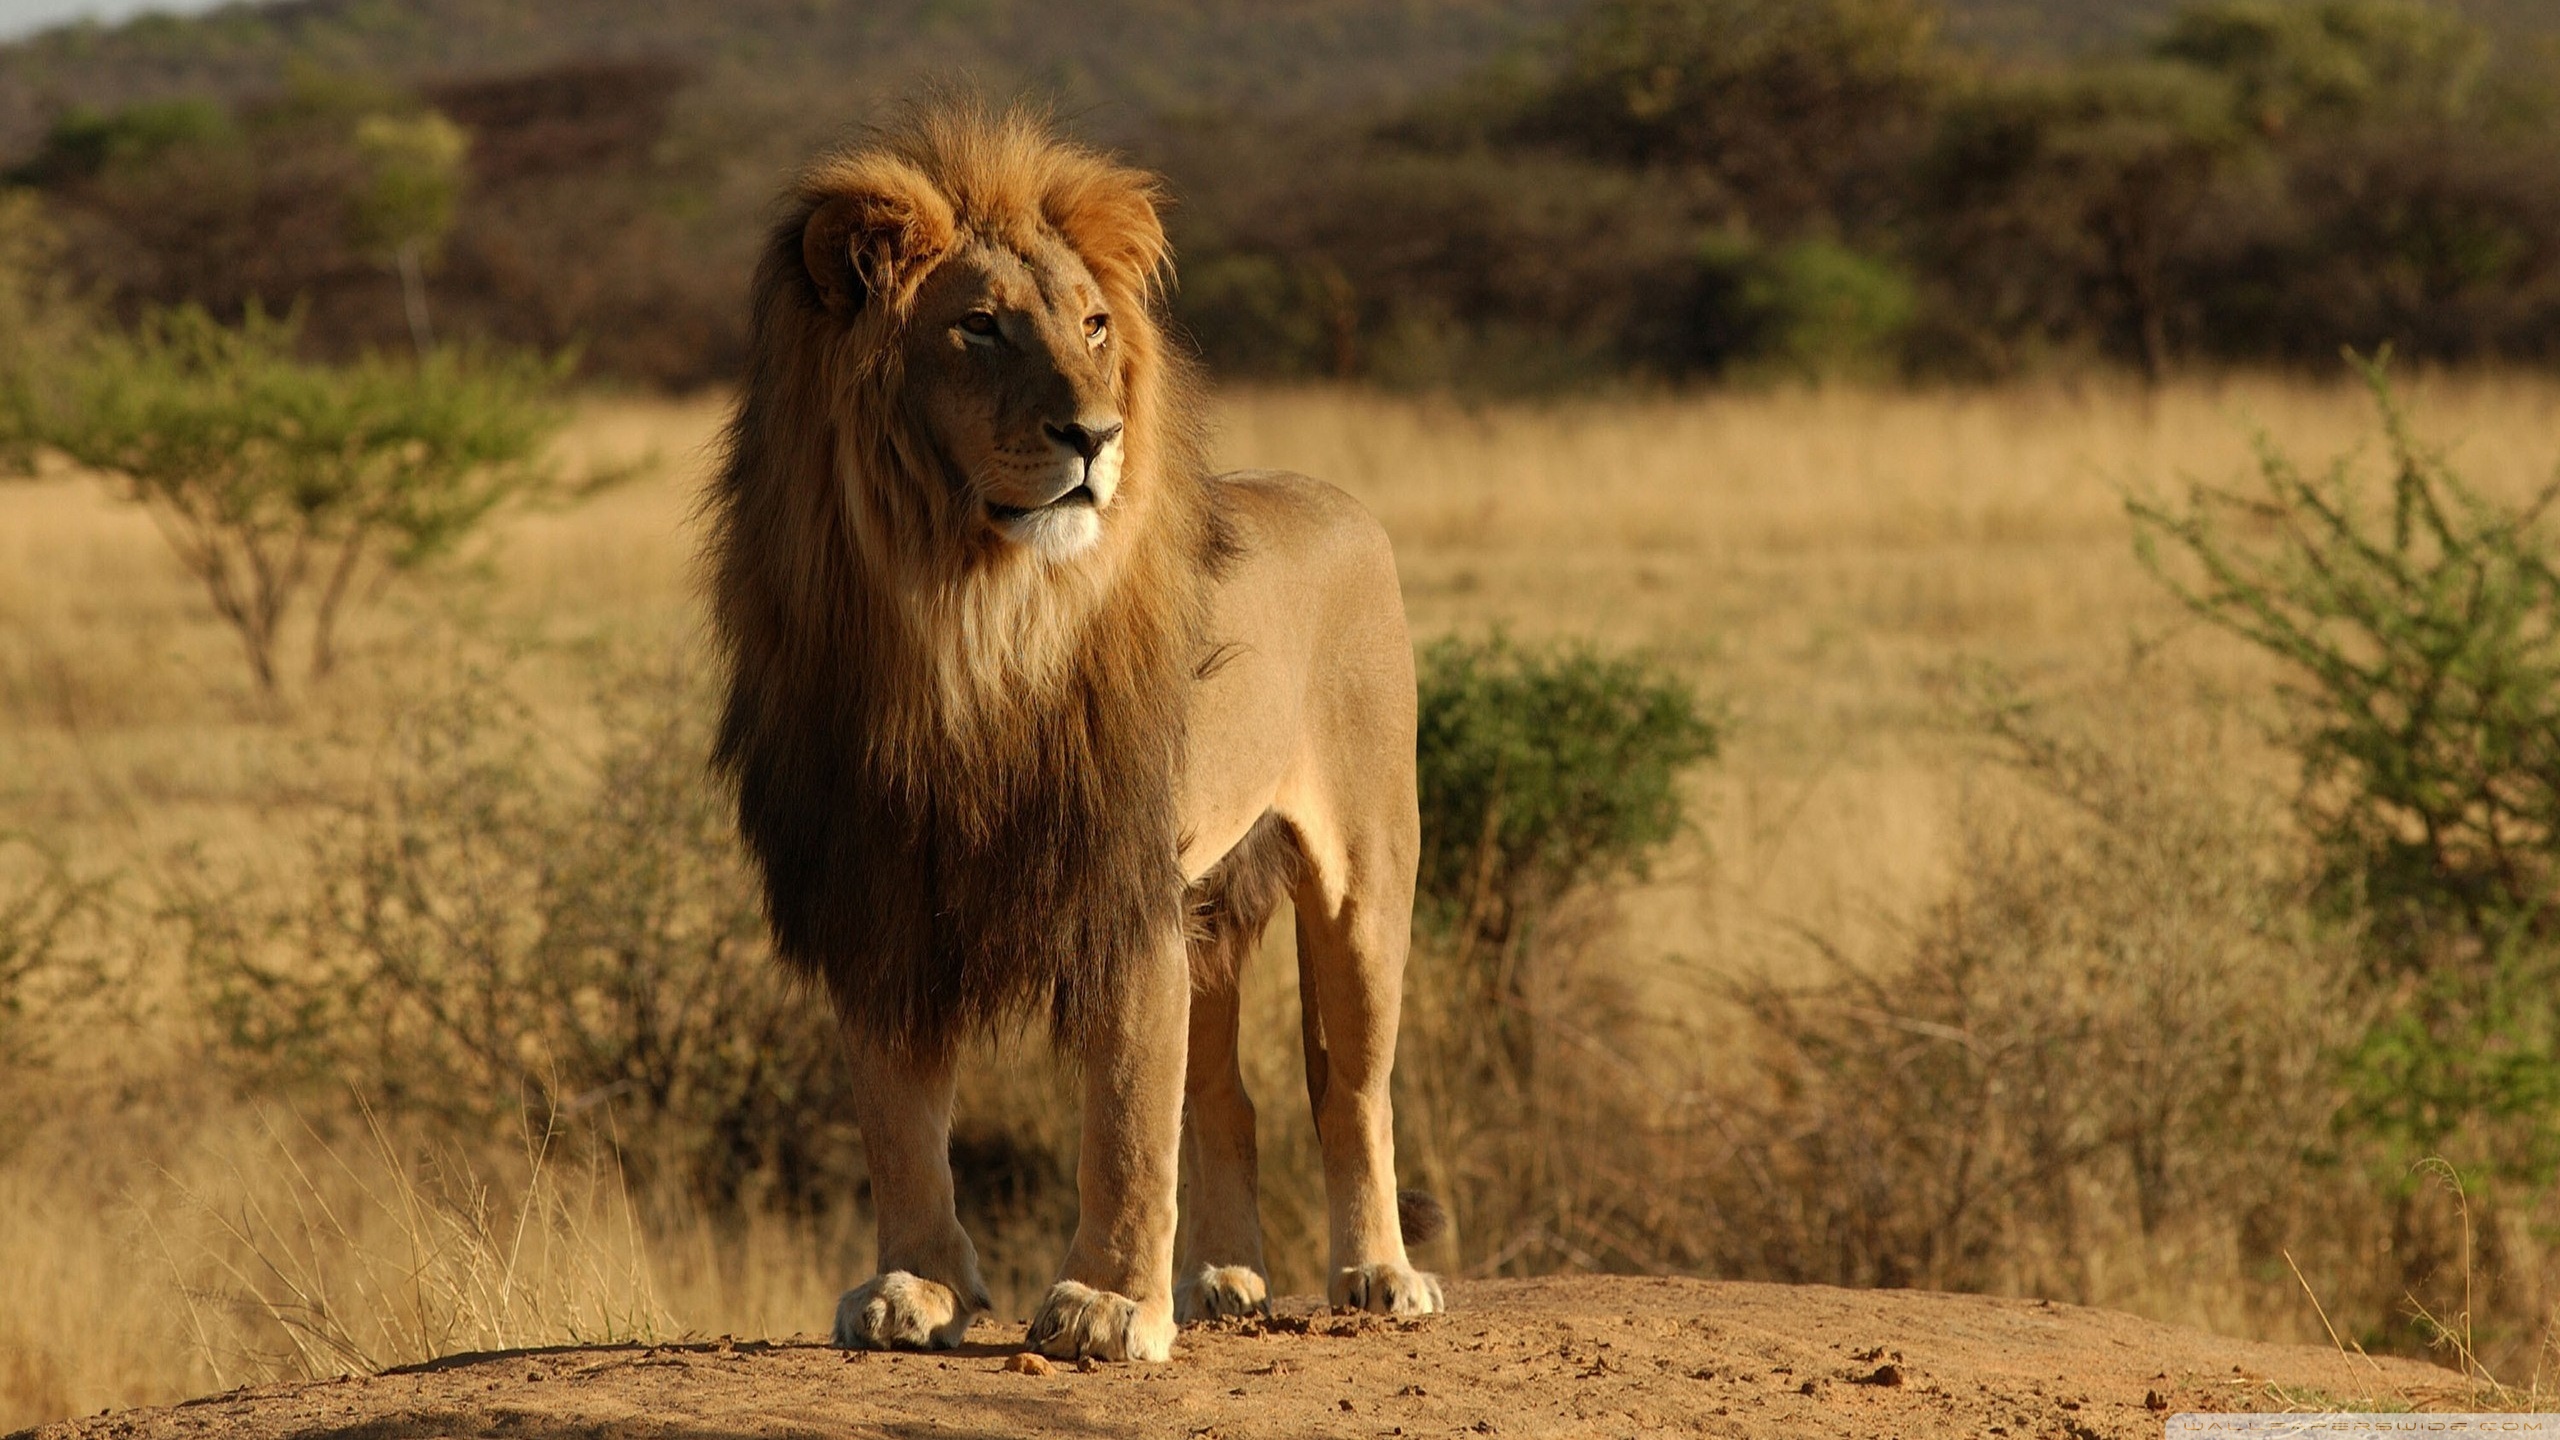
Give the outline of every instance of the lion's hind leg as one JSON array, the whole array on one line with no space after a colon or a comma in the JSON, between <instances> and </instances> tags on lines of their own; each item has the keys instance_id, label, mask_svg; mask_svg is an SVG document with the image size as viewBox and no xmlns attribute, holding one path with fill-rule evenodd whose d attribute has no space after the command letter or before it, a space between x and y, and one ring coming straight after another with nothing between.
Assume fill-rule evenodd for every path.
<instances>
[{"instance_id":1,"label":"lion's hind leg","mask_svg":"<svg viewBox=\"0 0 2560 1440\"><path fill-rule=\"evenodd\" d=\"M1437 1230L1438 1205L1426 1196L1399 1193L1395 1180L1390 1074L1394 1058L1411 907L1410 848L1396 843L1397 830L1411 823L1398 818L1397 827L1336 837L1337 844L1318 850L1295 896L1306 1074L1325 1169L1331 1253L1328 1299L1336 1306L1397 1315L1433 1314L1446 1304L1438 1278L1413 1267L1406 1250L1407 1233L1418 1242Z\"/></svg>"},{"instance_id":2,"label":"lion's hind leg","mask_svg":"<svg viewBox=\"0 0 2560 1440\"><path fill-rule=\"evenodd\" d=\"M1268 1294L1259 1212L1255 1108L1243 1082L1238 1056L1241 976L1280 902L1295 882L1301 867L1295 835L1275 817L1266 816L1193 891L1190 955L1193 990L1186 1075L1183 1138L1183 1193L1176 1267L1178 1319L1187 1322L1266 1313Z\"/></svg>"}]
</instances>

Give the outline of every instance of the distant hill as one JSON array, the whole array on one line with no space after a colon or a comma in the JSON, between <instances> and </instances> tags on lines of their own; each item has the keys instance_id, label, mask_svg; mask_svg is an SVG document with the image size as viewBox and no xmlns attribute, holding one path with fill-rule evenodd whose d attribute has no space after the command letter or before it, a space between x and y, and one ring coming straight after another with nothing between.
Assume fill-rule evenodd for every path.
<instances>
[{"instance_id":1,"label":"distant hill","mask_svg":"<svg viewBox=\"0 0 2560 1440\"><path fill-rule=\"evenodd\" d=\"M2123 350L2123 317L2091 305L2122 277L2072 273L2086 225L2033 208L1973 217L1998 236L2060 225L2045 288L2018 302L2005 261L1966 299L1946 287L1980 246L1919 211L1934 115L1968 91L1946 49L2058 64L2138 45L2181 0L1949 0L1945 33L1870 15L1883 42L1793 51L1682 38L1690 17L1652 17L1691 71L1673 117L1634 114L1663 61L1647 48L1572 100L1676 140L1676 163L1519 107L1559 78L1537 73L1592 0L286 0L48 32L0 47L0 176L40 188L72 283L130 315L157 304L300 310L308 344L340 353L410 343L402 284L347 220L365 176L363 117L426 102L470 135L457 220L427 265L437 333L577 350L590 371L676 387L718 382L742 356L741 297L771 199L794 166L927 82L1051 102L1067 132L1128 153L1172 182L1181 320L1228 373L1329 374L1431 384L1461 374L1532 386L1628 370L1685 375L1781 333L1752 309L1770 267L1865 298L1910 365L1997 371L2061 342ZM2324 149L2310 132L2279 140L2306 168L2289 208L2247 207L2238 186L2210 191L2216 251L2189 259L2230 286L2180 311L2197 335L2228 298L2282 295L2309 319L2242 326L2256 355L2284 333L2292 353L2332 356L2341 338L2404 337L2428 356L2560 353L2560 180L2542 145L2560 111L2560 50L2507 44L2517 94L2552 98L2482 107L2525 133L2495 145L2434 143L2386 124ZM2506 33L2560 34L2556 0L2441 0ZM1740 252L1828 234L1855 250ZM2405 204L2321 208L2391 188ZM2014 200L2051 200L2049 178L2020 181ZM2325 257L2337 283L2292 283Z\"/></svg>"},{"instance_id":2,"label":"distant hill","mask_svg":"<svg viewBox=\"0 0 2560 1440\"><path fill-rule=\"evenodd\" d=\"M601 60L677 61L698 76L697 93L793 143L832 131L922 75L965 79L995 92L1029 90L1055 97L1085 132L1107 137L1190 111L1283 117L1390 107L1537 40L1588 0L808 0L284 0L233 5L195 17L150 16L117 26L77 25L0 46L0 158L25 152L61 111L197 93L231 97L277 89L296 66L410 82ZM1957 40L2011 53L2074 54L2132 42L2172 12L2179 0L1948 0L1950 28ZM2560 32L2560 7L2551 0L2447 0L2472 17L2508 31Z\"/></svg>"},{"instance_id":3,"label":"distant hill","mask_svg":"<svg viewBox=\"0 0 2560 1440\"><path fill-rule=\"evenodd\" d=\"M460 328L549 345L580 343L592 367L693 384L735 363L737 301L765 206L792 168L890 102L931 82L1050 101L1079 136L1153 158L1186 135L1243 129L1290 137L1313 123L1358 126L1516 49L1578 8L1579 0L542 0L287 0L44 33L0 48L0 175L28 161L65 114L198 96L235 104L292 90L300 76L378 82L425 95L474 132L471 197L437 283L440 309ZM313 332L344 346L398 342L385 274L343 252L325 205L292 193L291 164L267 167L240 195L129 196L121 207L86 204L73 243L84 278L139 300L197 299L225 313L246 301L307 306Z\"/></svg>"},{"instance_id":4,"label":"distant hill","mask_svg":"<svg viewBox=\"0 0 2560 1440\"><path fill-rule=\"evenodd\" d=\"M278 87L295 65L406 81L606 59L676 60L701 73L702 90L769 124L824 132L862 114L875 95L935 75L969 80L994 91L1032 88L1056 97L1088 133L1121 129L1111 111L1130 107L1162 113L1204 108L1281 115L1390 104L1461 75L1579 7L1569 0L1080 0L542 0L291 0L262 6L237 5L196 17L149 17L116 27L73 26L0 47L0 152L23 152L67 105L110 106L182 94L233 96Z\"/></svg>"},{"instance_id":5,"label":"distant hill","mask_svg":"<svg viewBox=\"0 0 2560 1440\"><path fill-rule=\"evenodd\" d=\"M2003 52L2058 54L2084 53L2134 42L2163 23L2179 6L2181 0L1949 0L1950 27L1958 39ZM2551 0L2444 0L2447 6L2495 30L2519 35L2560 33L2560 5Z\"/></svg>"}]
</instances>

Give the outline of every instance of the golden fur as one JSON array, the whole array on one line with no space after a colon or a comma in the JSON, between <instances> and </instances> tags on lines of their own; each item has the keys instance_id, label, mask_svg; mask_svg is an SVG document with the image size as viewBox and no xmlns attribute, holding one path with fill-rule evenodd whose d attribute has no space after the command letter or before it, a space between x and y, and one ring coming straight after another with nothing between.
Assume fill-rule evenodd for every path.
<instances>
[{"instance_id":1,"label":"golden fur","mask_svg":"<svg viewBox=\"0 0 2560 1440\"><path fill-rule=\"evenodd\" d=\"M825 985L846 1025L879 1238L878 1272L839 1302L835 1336L847 1346L949 1346L988 1303L973 1246L957 1220L947 1148L957 1040L1046 1012L1083 1085L1078 1227L1029 1338L1054 1356L1165 1359L1178 1318L1247 1314L1265 1304L1252 1108L1236 1062L1238 974L1283 895L1296 905L1309 1088L1326 1168L1334 1302L1405 1315L1439 1308L1438 1282L1411 1267L1398 1226L1389 1084L1417 849L1412 654L1386 538L1350 498L1299 475L1206 473L1195 398L1158 313L1168 258L1154 181L1027 122L945 107L812 168L793 190L755 278L749 374L711 509L710 590L730 683L718 744L784 960Z\"/></svg>"}]
</instances>

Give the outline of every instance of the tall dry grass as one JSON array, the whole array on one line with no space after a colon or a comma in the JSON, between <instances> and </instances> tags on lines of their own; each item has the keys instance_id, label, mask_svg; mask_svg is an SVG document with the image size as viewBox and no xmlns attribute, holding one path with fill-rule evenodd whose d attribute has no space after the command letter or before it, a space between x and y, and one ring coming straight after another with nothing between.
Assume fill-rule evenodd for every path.
<instances>
[{"instance_id":1,"label":"tall dry grass","mask_svg":"<svg viewBox=\"0 0 2560 1440\"><path fill-rule=\"evenodd\" d=\"M1995 1264L1933 1260L1905 1233L1846 1240L1876 1211L1772 1206L1824 1184L1897 1198L1946 1158L1887 1125L1853 1153L1780 1143L1819 1131L1820 1098L1775 1090L1747 1044L1829 1038L1820 1064L1839 1096L1879 1084L1877 1067L1945 1059L1925 1026L1963 1031L2086 951L1979 926L2020 910L2157 934L2144 954L2270 946L2218 852L2077 829L1994 745L1954 718L1950 678L1978 661L2042 692L2087 689L2132 743L2208 731L2227 737L2213 760L2176 771L2236 855L2262 842L2250 810L2284 786L2278 761L2253 741L2266 679L2258 661L2198 631L2135 566L2119 491L2230 476L2249 464L2249 427L2325 455L2355 445L2369 413L2353 386L2244 379L1983 392L1786 392L1473 407L1344 391L1239 392L1220 402L1220 453L1228 463L1302 468L1349 488L1385 520L1419 635L1506 626L1670 655L1733 708L1724 757L1691 783L1697 831L1623 892L1585 898L1544 1005L1591 1062L1537 1098L1556 1147L1628 1121L1537 1193L1498 1192L1462 1097L1434 1092L1430 1056L1471 1041L1421 958L1407 1060L1408 1154L1418 1174L1487 1196L1476 1225L1430 1258L1481 1271L1590 1263L1684 1266L2064 1292L2225 1327L2308 1336L2309 1313L2249 1265L2289 1220L2221 1213L2208 1133L2173 1116L2153 1136L2182 1148L2160 1164L2126 1156L2034 1201L2037 1246ZM0 1072L0 1266L24 1297L0 1316L0 1424L197 1392L221 1380L361 1363L426 1347L639 1332L815 1330L869 1259L858 1203L708 1207L681 1192L591 1178L571 1150L525 1159L521 1131L380 1142L320 1087L285 1096L217 1062L219 1038L190 983L166 879L182 871L275 897L323 870L312 837L383 778L388 736L471 669L504 675L542 745L574 761L611 748L593 698L599 665L684 663L695 640L692 509L719 403L594 400L564 442L582 465L656 460L644 478L573 511L517 517L497 544L434 582L397 586L351 629L336 680L277 720L145 519L75 476L0 490L0 831L37 835L116 941L114 984L30 991L11 1024L43 1041ZM1033 1291L1063 1241L1068 1091L1036 1054L987 1069L964 1096L960 1156L1011 1304ZM1263 1104L1268 1229L1277 1283L1314 1289L1322 1230L1283 924L1250 974L1246 1071ZM2494 493L2545 480L2560 435L2560 382L2518 376L2432 376L2412 388L2432 432L2454 440L2467 474ZM2075 970L2045 1009L1995 1014L2122 1031L2164 994L2219 1036L2286 1028L2213 988L2231 975ZM292 1283L296 1264L353 1277L450 1267L432 1305ZM1879 1025L1859 984L1915 972L1923 1029ZM2057 1091L2052 1123L2141 1130L2110 1107L2130 1091ZM502 1324L462 1301L523 1265L527 1290ZM279 1315L321 1313L344 1335L299 1343ZM1715 1175L1794 1174L1802 1184L1716 1189ZM2325 1294L2353 1279L2348 1251L2314 1278ZM2131 1046L2126 1075L2183 1062Z\"/></svg>"}]
</instances>

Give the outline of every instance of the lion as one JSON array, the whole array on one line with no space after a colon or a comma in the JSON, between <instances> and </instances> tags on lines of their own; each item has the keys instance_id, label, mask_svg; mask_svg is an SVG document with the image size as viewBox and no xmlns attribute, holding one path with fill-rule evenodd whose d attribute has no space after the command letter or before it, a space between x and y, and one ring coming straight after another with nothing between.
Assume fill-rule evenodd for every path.
<instances>
[{"instance_id":1,"label":"lion","mask_svg":"<svg viewBox=\"0 0 2560 1440\"><path fill-rule=\"evenodd\" d=\"M1293 473L1209 474L1197 386L1163 318L1170 263L1157 178L1057 137L1038 119L941 104L811 166L793 187L755 275L747 378L710 500L709 590L728 685L714 763L731 784L781 960L825 989L848 1037L877 1221L877 1273L841 1298L833 1336L844 1347L952 1347L990 1302L972 1242L956 1218L947 1140L961 1042L1041 1018L1080 1068L1083 1112L1074 1237L1028 1331L1032 1345L1058 1358L1166 1360L1179 1322L1267 1310L1252 1105L1237 1062L1239 975L1283 897L1295 905L1307 1083L1324 1159L1333 1303L1403 1316L1442 1308L1441 1283L1411 1265L1399 1210L1389 1089L1418 855L1415 674L1394 560L1382 528L1342 491Z\"/></svg>"}]
</instances>

